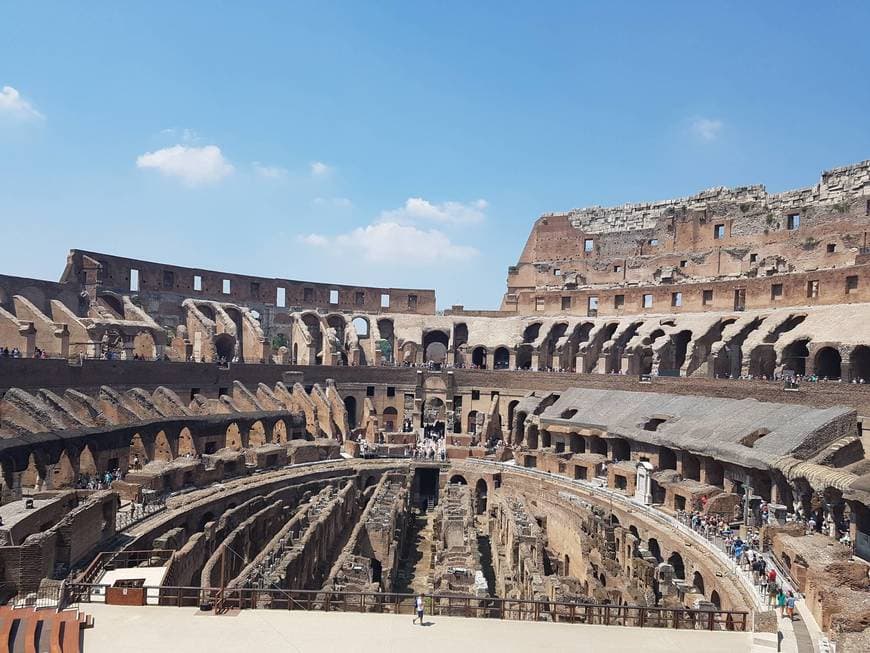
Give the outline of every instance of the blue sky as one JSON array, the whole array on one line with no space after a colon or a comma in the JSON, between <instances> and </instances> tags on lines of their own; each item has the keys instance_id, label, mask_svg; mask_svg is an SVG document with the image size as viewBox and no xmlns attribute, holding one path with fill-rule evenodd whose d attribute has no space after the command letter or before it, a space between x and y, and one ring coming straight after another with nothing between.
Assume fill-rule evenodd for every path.
<instances>
[{"instance_id":1,"label":"blue sky","mask_svg":"<svg viewBox=\"0 0 870 653\"><path fill-rule=\"evenodd\" d=\"M497 307L505 287L506 267L516 261L535 218L542 212L674 197L718 185L765 183L772 192L815 183L823 169L870 158L870 3L866 2L654 3L356 2L267 3L169 2L0 2L0 223L3 235L2 273L57 279L68 249L76 247L189 266L296 279L437 289L440 306Z\"/></svg>"}]
</instances>

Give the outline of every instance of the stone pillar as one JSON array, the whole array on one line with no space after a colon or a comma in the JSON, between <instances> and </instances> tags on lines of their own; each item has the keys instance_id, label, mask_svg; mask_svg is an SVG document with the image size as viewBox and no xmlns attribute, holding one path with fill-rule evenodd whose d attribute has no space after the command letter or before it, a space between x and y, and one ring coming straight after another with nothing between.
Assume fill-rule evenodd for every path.
<instances>
[{"instance_id":1,"label":"stone pillar","mask_svg":"<svg viewBox=\"0 0 870 653\"><path fill-rule=\"evenodd\" d=\"M69 341L70 335L68 325L64 323L62 324L56 324L54 334L58 341L57 353L63 358L69 358Z\"/></svg>"},{"instance_id":2,"label":"stone pillar","mask_svg":"<svg viewBox=\"0 0 870 653\"><path fill-rule=\"evenodd\" d=\"M509 349L509 368L512 370L516 368L516 354L515 350L511 349L510 351Z\"/></svg>"},{"instance_id":3,"label":"stone pillar","mask_svg":"<svg viewBox=\"0 0 870 653\"><path fill-rule=\"evenodd\" d=\"M486 355L485 363L488 370L494 369L494 351L488 351Z\"/></svg>"},{"instance_id":4,"label":"stone pillar","mask_svg":"<svg viewBox=\"0 0 870 653\"><path fill-rule=\"evenodd\" d=\"M533 351L531 359L531 368L534 372L539 370L539 354L537 351Z\"/></svg>"},{"instance_id":5,"label":"stone pillar","mask_svg":"<svg viewBox=\"0 0 870 653\"><path fill-rule=\"evenodd\" d=\"M598 358L598 363L595 369L596 369L599 374L607 374L607 364L608 354L600 354Z\"/></svg>"},{"instance_id":6,"label":"stone pillar","mask_svg":"<svg viewBox=\"0 0 870 653\"><path fill-rule=\"evenodd\" d=\"M32 358L35 352L36 344L36 329L32 322L22 323L19 327L19 333L22 337L24 339L21 354L23 358Z\"/></svg>"}]
</instances>

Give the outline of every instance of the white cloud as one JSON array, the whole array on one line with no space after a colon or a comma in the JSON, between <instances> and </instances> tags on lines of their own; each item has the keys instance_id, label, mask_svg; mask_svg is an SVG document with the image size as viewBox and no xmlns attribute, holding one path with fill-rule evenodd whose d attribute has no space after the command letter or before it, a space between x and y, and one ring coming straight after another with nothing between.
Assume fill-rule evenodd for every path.
<instances>
[{"instance_id":1,"label":"white cloud","mask_svg":"<svg viewBox=\"0 0 870 653\"><path fill-rule=\"evenodd\" d=\"M190 186L195 186L217 182L231 174L235 169L223 155L219 147L212 145L201 147L186 146L181 144L146 153L138 157L136 163L138 168L153 168L168 176L177 178Z\"/></svg>"},{"instance_id":2,"label":"white cloud","mask_svg":"<svg viewBox=\"0 0 870 653\"><path fill-rule=\"evenodd\" d=\"M328 198L318 197L311 201L313 205L319 207L328 207L345 209L352 208L353 204L350 199L343 197L332 197Z\"/></svg>"},{"instance_id":3,"label":"white cloud","mask_svg":"<svg viewBox=\"0 0 870 653\"><path fill-rule=\"evenodd\" d=\"M298 239L305 244L331 250L335 254L342 256L356 255L371 263L395 263L399 258L403 265L423 266L448 261L465 261L477 256L479 252L473 247L455 244L443 233L434 229L420 229L415 226L393 222L379 222L333 237L328 237L318 234L309 234Z\"/></svg>"},{"instance_id":4,"label":"white cloud","mask_svg":"<svg viewBox=\"0 0 870 653\"><path fill-rule=\"evenodd\" d=\"M255 173L262 177L270 179L284 179L289 175L289 171L283 167L265 165L255 161L252 164Z\"/></svg>"},{"instance_id":5,"label":"white cloud","mask_svg":"<svg viewBox=\"0 0 870 653\"><path fill-rule=\"evenodd\" d=\"M315 177L325 177L329 175L333 172L333 167L319 161L315 161L310 164L311 175Z\"/></svg>"},{"instance_id":6,"label":"white cloud","mask_svg":"<svg viewBox=\"0 0 870 653\"><path fill-rule=\"evenodd\" d=\"M172 128L169 128L161 130L161 134L173 137L178 136L185 143L195 143L201 139L198 133L194 130L187 128L182 129Z\"/></svg>"},{"instance_id":7,"label":"white cloud","mask_svg":"<svg viewBox=\"0 0 870 653\"><path fill-rule=\"evenodd\" d=\"M690 130L693 135L703 142L711 142L717 139L721 134L724 124L721 120L699 117L692 119L690 126Z\"/></svg>"},{"instance_id":8,"label":"white cloud","mask_svg":"<svg viewBox=\"0 0 870 653\"><path fill-rule=\"evenodd\" d=\"M3 86L0 92L0 114L4 114L17 119L26 120L40 120L44 119L43 114L36 110L31 103L23 98L18 90L10 86Z\"/></svg>"},{"instance_id":9,"label":"white cloud","mask_svg":"<svg viewBox=\"0 0 870 653\"><path fill-rule=\"evenodd\" d=\"M329 239L324 236L316 234L311 234L299 237L299 241L306 244L319 247L325 247L329 245Z\"/></svg>"},{"instance_id":10,"label":"white cloud","mask_svg":"<svg viewBox=\"0 0 870 653\"><path fill-rule=\"evenodd\" d=\"M423 222L434 222L452 225L483 223L488 204L485 200L481 199L466 203L451 201L436 204L418 197L407 199L403 207L382 212L378 222L393 222L401 224L413 224Z\"/></svg>"}]
</instances>

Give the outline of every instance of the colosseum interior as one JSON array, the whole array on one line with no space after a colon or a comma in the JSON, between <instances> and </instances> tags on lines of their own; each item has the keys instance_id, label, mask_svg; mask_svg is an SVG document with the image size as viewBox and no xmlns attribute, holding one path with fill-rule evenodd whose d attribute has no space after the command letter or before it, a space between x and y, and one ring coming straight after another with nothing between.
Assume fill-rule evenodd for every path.
<instances>
[{"instance_id":1,"label":"colosseum interior","mask_svg":"<svg viewBox=\"0 0 870 653\"><path fill-rule=\"evenodd\" d=\"M431 617L578 624L570 628L609 627L616 637L628 627L693 632L691 650L774 650L779 632L785 651L870 651L870 462L862 422L870 413L870 161L824 172L814 186L772 195L762 186L713 189L675 200L541 215L515 266L510 267L500 311L437 310L434 290L347 286L246 276L72 250L59 282L0 275L0 601L5 642L13 651L25 639L77 651L79 632L99 631L108 606L238 615L262 610L412 614L417 594ZM797 595L795 621L785 620L760 583L772 568L781 588ZM737 541L764 562L765 573L753 572Z\"/></svg>"}]
</instances>

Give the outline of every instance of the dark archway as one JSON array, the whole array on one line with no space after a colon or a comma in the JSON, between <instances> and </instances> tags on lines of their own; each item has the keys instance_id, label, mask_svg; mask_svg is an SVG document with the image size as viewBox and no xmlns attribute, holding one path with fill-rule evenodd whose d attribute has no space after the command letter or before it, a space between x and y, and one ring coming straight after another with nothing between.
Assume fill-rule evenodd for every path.
<instances>
[{"instance_id":1,"label":"dark archway","mask_svg":"<svg viewBox=\"0 0 870 653\"><path fill-rule=\"evenodd\" d=\"M807 345L810 339L803 339L792 342L784 348L782 356L782 364L783 370L791 370L796 374L803 376L806 372L806 361L809 356L809 351Z\"/></svg>"},{"instance_id":2,"label":"dark archway","mask_svg":"<svg viewBox=\"0 0 870 653\"><path fill-rule=\"evenodd\" d=\"M816 352L814 368L816 376L829 379L839 379L841 376L841 356L837 349L830 347L824 347Z\"/></svg>"},{"instance_id":3,"label":"dark archway","mask_svg":"<svg viewBox=\"0 0 870 653\"><path fill-rule=\"evenodd\" d=\"M682 580L685 580L685 568L682 556L677 552L673 552L667 561L672 567L674 571L674 578Z\"/></svg>"},{"instance_id":4,"label":"dark archway","mask_svg":"<svg viewBox=\"0 0 870 653\"><path fill-rule=\"evenodd\" d=\"M382 427L385 432L395 432L397 429L397 425L398 413L396 407L386 407L383 412L383 422Z\"/></svg>"},{"instance_id":5,"label":"dark archway","mask_svg":"<svg viewBox=\"0 0 870 653\"><path fill-rule=\"evenodd\" d=\"M526 370L530 369L532 365L533 349L531 345L522 345L517 349L516 364L516 368Z\"/></svg>"},{"instance_id":6,"label":"dark archway","mask_svg":"<svg viewBox=\"0 0 870 653\"><path fill-rule=\"evenodd\" d=\"M513 430L514 426L514 422L515 410L520 400L513 400L509 402L507 410L507 421L509 430Z\"/></svg>"},{"instance_id":7,"label":"dark archway","mask_svg":"<svg viewBox=\"0 0 870 653\"><path fill-rule=\"evenodd\" d=\"M487 500L488 490L486 481L483 479L479 479L476 484L475 488L476 510L476 514L485 514L487 507Z\"/></svg>"},{"instance_id":8,"label":"dark archway","mask_svg":"<svg viewBox=\"0 0 870 653\"><path fill-rule=\"evenodd\" d=\"M699 594L706 596L704 580L702 575L696 571L693 575L693 586Z\"/></svg>"},{"instance_id":9,"label":"dark archway","mask_svg":"<svg viewBox=\"0 0 870 653\"><path fill-rule=\"evenodd\" d=\"M510 363L510 356L508 348L502 346L495 349L494 353L493 364L494 369L509 369Z\"/></svg>"},{"instance_id":10,"label":"dark archway","mask_svg":"<svg viewBox=\"0 0 870 653\"><path fill-rule=\"evenodd\" d=\"M215 351L216 355L219 360L232 361L235 354L236 339L232 336L226 333L215 335L214 340Z\"/></svg>"},{"instance_id":11,"label":"dark archway","mask_svg":"<svg viewBox=\"0 0 870 653\"><path fill-rule=\"evenodd\" d=\"M451 484L464 485L468 485L467 481L464 476L457 474L450 477L449 483Z\"/></svg>"},{"instance_id":12,"label":"dark archway","mask_svg":"<svg viewBox=\"0 0 870 653\"><path fill-rule=\"evenodd\" d=\"M721 610L721 601L719 593L716 590L712 590L710 597L710 601L716 608Z\"/></svg>"},{"instance_id":13,"label":"dark archway","mask_svg":"<svg viewBox=\"0 0 870 653\"><path fill-rule=\"evenodd\" d=\"M870 347L863 345L859 345L854 348L850 354L851 372L851 378L854 380L862 380L870 384Z\"/></svg>"},{"instance_id":14,"label":"dark archway","mask_svg":"<svg viewBox=\"0 0 870 653\"><path fill-rule=\"evenodd\" d=\"M477 432L478 411L474 410L470 410L467 416L467 424L466 433L473 434Z\"/></svg>"},{"instance_id":15,"label":"dark archway","mask_svg":"<svg viewBox=\"0 0 870 653\"><path fill-rule=\"evenodd\" d=\"M350 429L355 429L358 423L357 416L357 405L356 398L352 396L346 396L344 399L344 405L347 413L348 425Z\"/></svg>"},{"instance_id":16,"label":"dark archway","mask_svg":"<svg viewBox=\"0 0 870 653\"><path fill-rule=\"evenodd\" d=\"M448 349L449 337L446 332L438 330L433 330L424 334L422 343L424 356L424 362L430 362L437 365L445 364Z\"/></svg>"},{"instance_id":17,"label":"dark archway","mask_svg":"<svg viewBox=\"0 0 870 653\"><path fill-rule=\"evenodd\" d=\"M473 349L472 354L472 365L481 369L486 369L486 364L487 352L486 348L482 346L478 346Z\"/></svg>"},{"instance_id":18,"label":"dark archway","mask_svg":"<svg viewBox=\"0 0 870 653\"><path fill-rule=\"evenodd\" d=\"M658 563L661 563L663 560L659 543L656 538L650 538L647 544L647 548L652 556L655 558Z\"/></svg>"}]
</instances>

